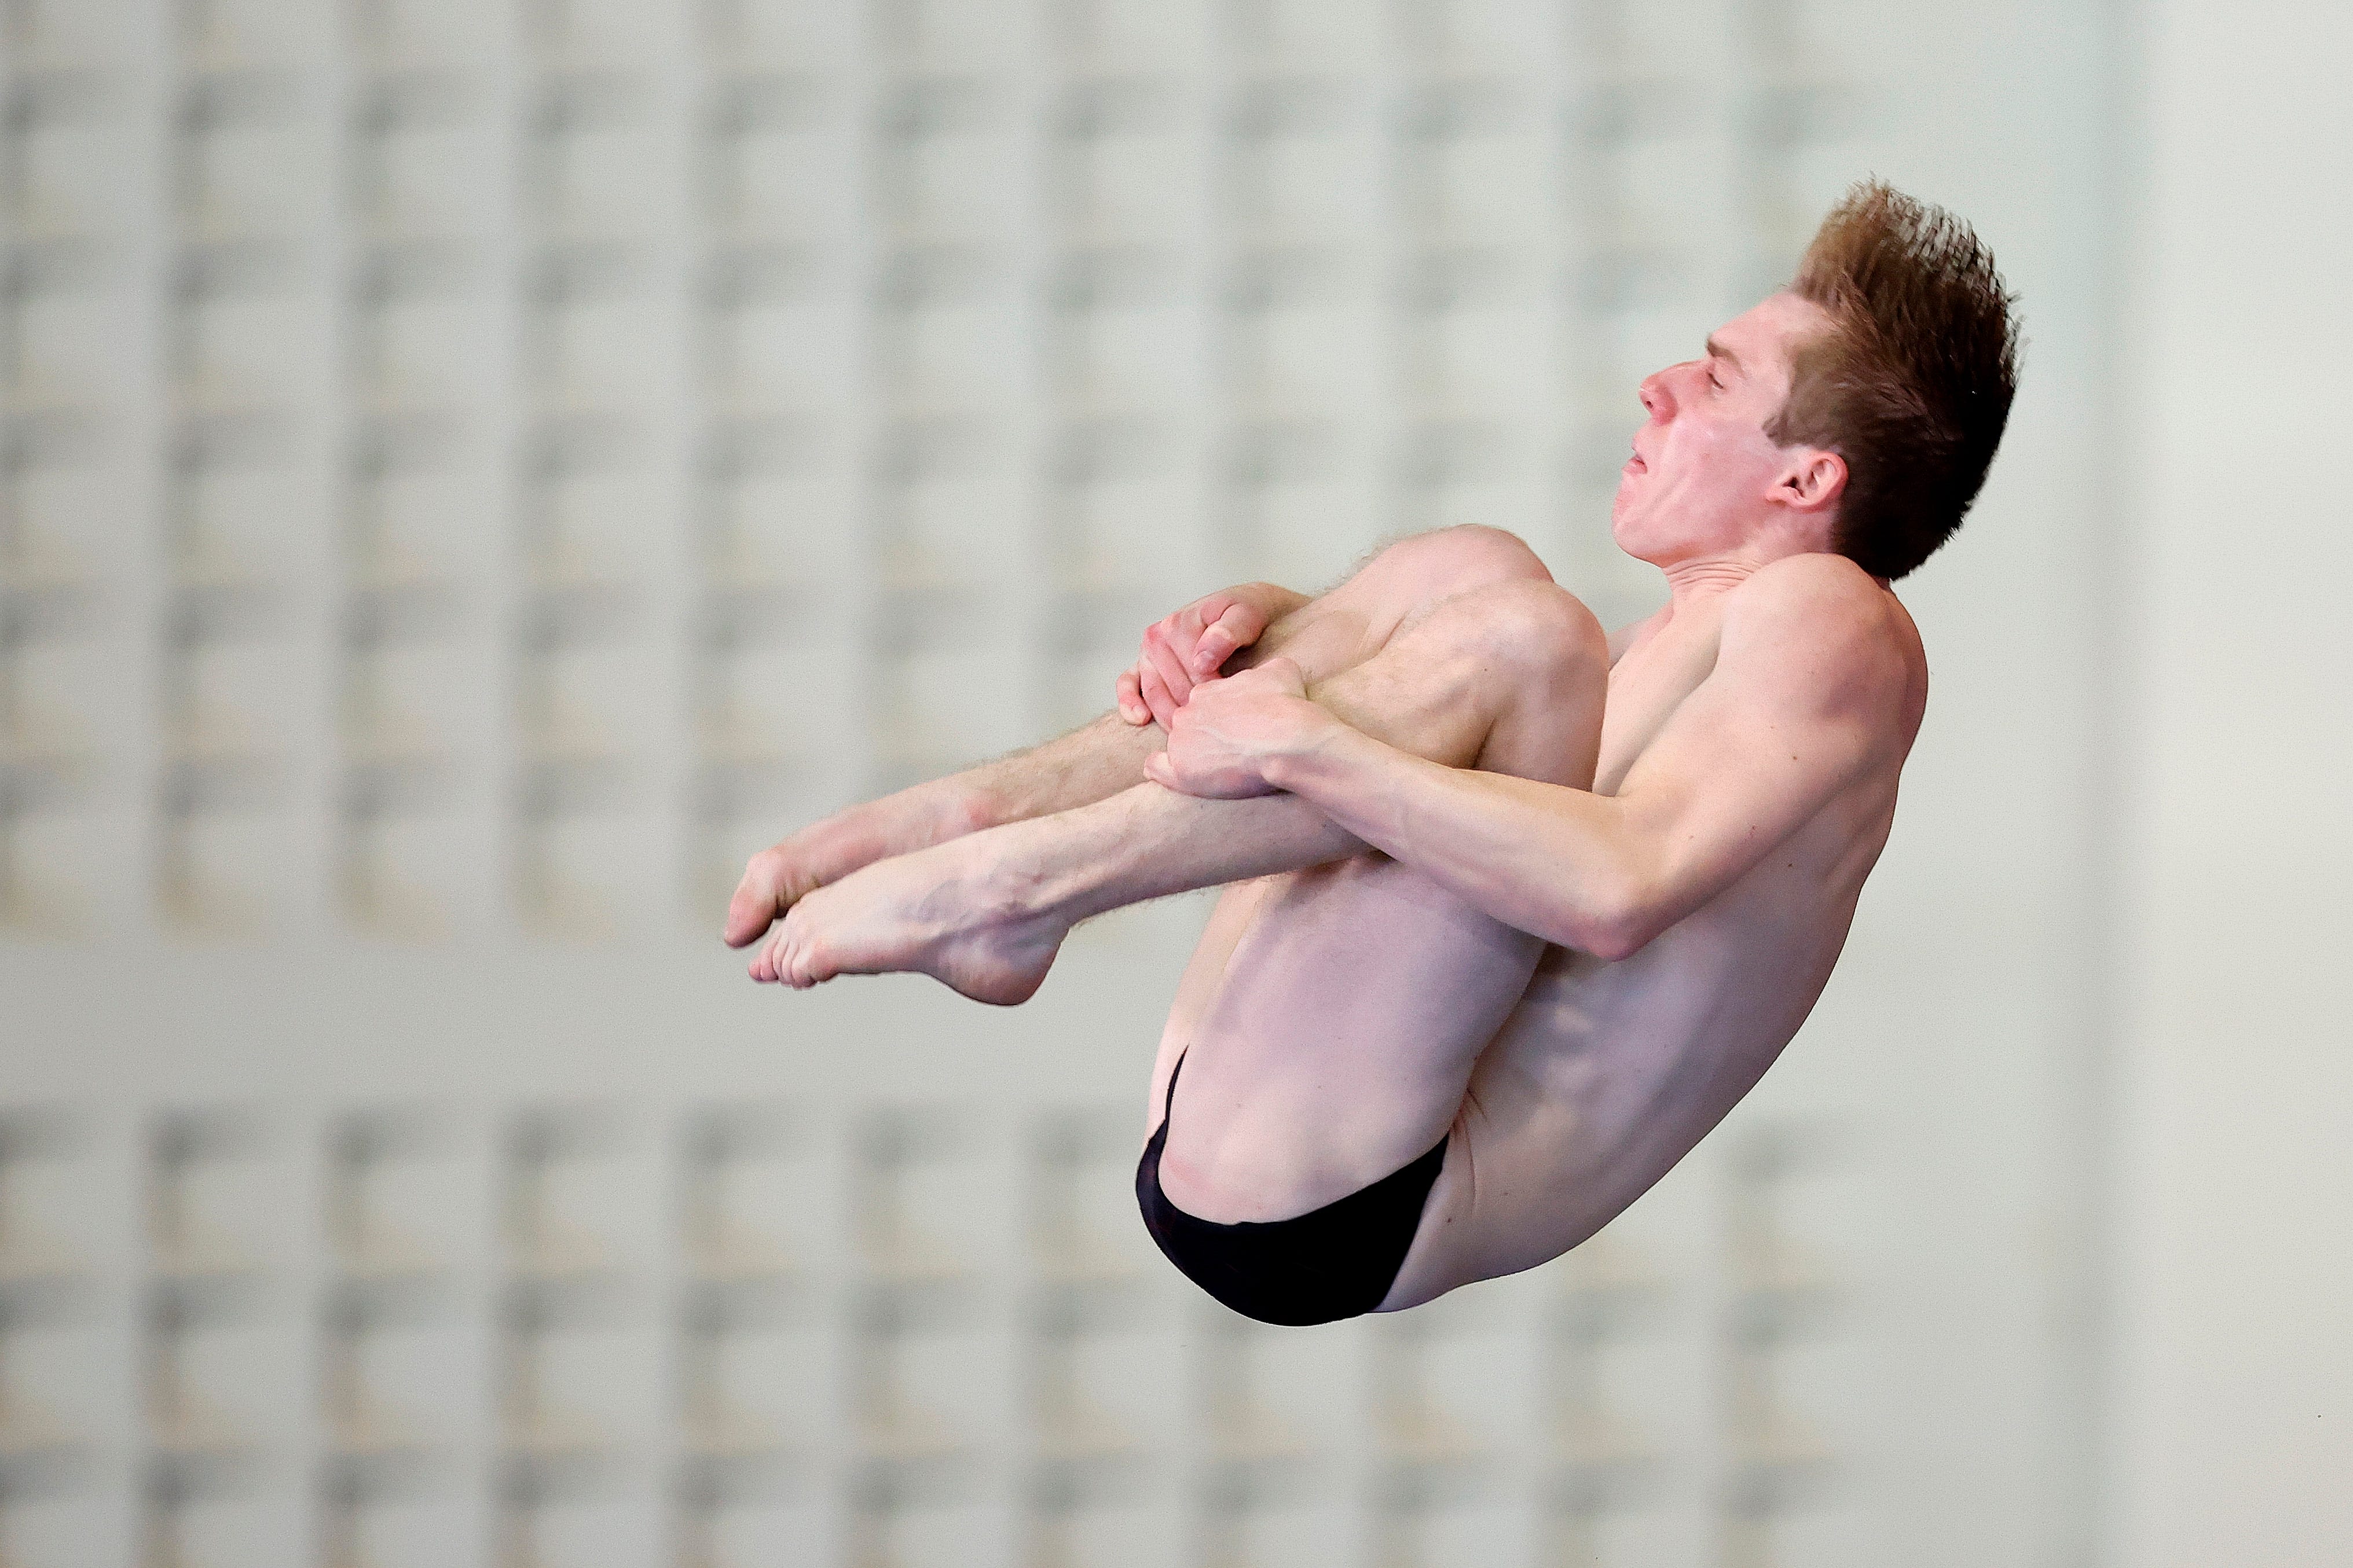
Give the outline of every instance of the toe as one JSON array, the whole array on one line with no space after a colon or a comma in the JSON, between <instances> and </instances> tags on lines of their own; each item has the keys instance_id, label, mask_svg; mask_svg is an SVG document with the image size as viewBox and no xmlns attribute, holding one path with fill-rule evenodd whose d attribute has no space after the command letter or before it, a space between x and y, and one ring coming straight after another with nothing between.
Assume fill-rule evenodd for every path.
<instances>
[{"instance_id":1,"label":"toe","mask_svg":"<svg viewBox=\"0 0 2353 1568\"><path fill-rule=\"evenodd\" d=\"M765 944L772 974L777 983L799 988L800 984L796 972L801 943L797 924L788 916L776 930Z\"/></svg>"},{"instance_id":2,"label":"toe","mask_svg":"<svg viewBox=\"0 0 2353 1568\"><path fill-rule=\"evenodd\" d=\"M815 909L810 903L803 902L787 910L778 924L772 944L775 953L775 966L781 981L797 988L805 988L812 983L807 974L810 952L815 944Z\"/></svg>"},{"instance_id":3,"label":"toe","mask_svg":"<svg viewBox=\"0 0 2353 1568\"><path fill-rule=\"evenodd\" d=\"M729 905L723 937L729 946L742 947L754 942L788 914L815 887L808 850L790 840L753 855Z\"/></svg>"},{"instance_id":4,"label":"toe","mask_svg":"<svg viewBox=\"0 0 2353 1568\"><path fill-rule=\"evenodd\" d=\"M778 968L788 983L798 988L807 988L833 976L839 970L828 945L803 921L793 921L779 944Z\"/></svg>"},{"instance_id":5,"label":"toe","mask_svg":"<svg viewBox=\"0 0 2353 1568\"><path fill-rule=\"evenodd\" d=\"M723 937L728 945L741 947L765 932L786 900L786 864L780 846L753 855L729 905Z\"/></svg>"}]
</instances>

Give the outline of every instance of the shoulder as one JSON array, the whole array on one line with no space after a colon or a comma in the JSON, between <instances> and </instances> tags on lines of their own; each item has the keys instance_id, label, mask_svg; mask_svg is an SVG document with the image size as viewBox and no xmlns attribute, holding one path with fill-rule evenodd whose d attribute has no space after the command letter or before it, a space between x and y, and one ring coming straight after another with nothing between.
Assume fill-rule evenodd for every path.
<instances>
[{"instance_id":1,"label":"shoulder","mask_svg":"<svg viewBox=\"0 0 2353 1568\"><path fill-rule=\"evenodd\" d=\"M1640 620L1623 625L1609 632L1607 639L1610 664L1613 668L1635 645L1644 640L1659 622L1664 611L1656 611Z\"/></svg>"},{"instance_id":2,"label":"shoulder","mask_svg":"<svg viewBox=\"0 0 2353 1568\"><path fill-rule=\"evenodd\" d=\"M1883 616L1892 595L1848 557L1813 551L1776 561L1757 571L1733 593L1727 614L1751 620L1762 618L1814 618L1832 626Z\"/></svg>"},{"instance_id":3,"label":"shoulder","mask_svg":"<svg viewBox=\"0 0 2353 1568\"><path fill-rule=\"evenodd\" d=\"M1723 647L1725 656L1777 668L1819 689L1825 698L1908 707L1912 690L1925 685L1925 662L1908 616L1890 591L1852 561L1834 553L1810 552L1783 559L1760 569L1731 595L1725 612Z\"/></svg>"},{"instance_id":4,"label":"shoulder","mask_svg":"<svg viewBox=\"0 0 2353 1568\"><path fill-rule=\"evenodd\" d=\"M1841 649L1862 655L1875 648L1893 653L1905 642L1905 617L1891 592L1846 557L1822 552L1810 552L1778 560L1760 569L1731 594L1724 612L1726 638L1737 635L1745 640L1769 638L1822 651Z\"/></svg>"}]
</instances>

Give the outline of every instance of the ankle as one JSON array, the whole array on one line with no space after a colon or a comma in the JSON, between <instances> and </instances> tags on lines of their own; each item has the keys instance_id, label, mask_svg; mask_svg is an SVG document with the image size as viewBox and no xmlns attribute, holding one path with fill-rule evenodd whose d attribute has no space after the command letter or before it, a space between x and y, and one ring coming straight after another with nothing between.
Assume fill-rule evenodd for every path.
<instances>
[{"instance_id":1,"label":"ankle","mask_svg":"<svg viewBox=\"0 0 2353 1568\"><path fill-rule=\"evenodd\" d=\"M1058 916L1068 893L1067 878L1060 864L1063 834L1056 833L1045 819L1029 818L1006 823L972 842L960 862L967 903L992 924L1021 923L1044 916Z\"/></svg>"}]
</instances>

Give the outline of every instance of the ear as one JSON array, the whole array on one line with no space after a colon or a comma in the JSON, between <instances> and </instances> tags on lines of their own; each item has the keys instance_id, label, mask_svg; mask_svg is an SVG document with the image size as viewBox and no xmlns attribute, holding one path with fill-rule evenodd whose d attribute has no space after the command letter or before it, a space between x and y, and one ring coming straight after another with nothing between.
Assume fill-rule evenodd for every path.
<instances>
[{"instance_id":1,"label":"ear","mask_svg":"<svg viewBox=\"0 0 2353 1568\"><path fill-rule=\"evenodd\" d=\"M1799 447L1791 452L1789 465L1778 475L1768 490L1768 500L1802 513L1820 513L1834 506L1842 495L1848 473L1844 459L1837 453L1818 448Z\"/></svg>"}]
</instances>

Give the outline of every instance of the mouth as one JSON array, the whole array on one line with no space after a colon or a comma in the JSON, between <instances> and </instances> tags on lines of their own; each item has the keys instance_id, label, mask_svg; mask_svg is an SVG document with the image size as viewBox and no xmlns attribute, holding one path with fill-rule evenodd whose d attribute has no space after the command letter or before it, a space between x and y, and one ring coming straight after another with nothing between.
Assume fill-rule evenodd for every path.
<instances>
[{"instance_id":1,"label":"mouth","mask_svg":"<svg viewBox=\"0 0 2353 1568\"><path fill-rule=\"evenodd\" d=\"M1630 475L1641 474L1648 472L1648 466L1638 451L1633 451L1627 461L1621 468L1621 472Z\"/></svg>"}]
</instances>

